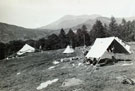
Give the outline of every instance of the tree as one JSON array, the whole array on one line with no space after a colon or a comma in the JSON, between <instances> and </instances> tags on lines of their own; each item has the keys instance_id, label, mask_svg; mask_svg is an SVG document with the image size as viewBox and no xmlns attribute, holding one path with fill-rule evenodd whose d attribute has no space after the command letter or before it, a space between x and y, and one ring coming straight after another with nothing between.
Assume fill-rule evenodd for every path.
<instances>
[{"instance_id":1,"label":"tree","mask_svg":"<svg viewBox=\"0 0 135 91\"><path fill-rule=\"evenodd\" d=\"M106 37L106 34L104 26L103 26L101 21L97 20L95 24L93 26L91 32L90 30L90 35L92 42L97 38L101 38Z\"/></svg>"},{"instance_id":2,"label":"tree","mask_svg":"<svg viewBox=\"0 0 135 91\"><path fill-rule=\"evenodd\" d=\"M21 49L25 43L23 42L25 41L17 40L13 40L15 41L10 41L8 47L6 47L8 51L8 52L7 56L11 55L15 53Z\"/></svg>"},{"instance_id":3,"label":"tree","mask_svg":"<svg viewBox=\"0 0 135 91\"><path fill-rule=\"evenodd\" d=\"M41 50L46 50L46 48L47 40L44 38L42 38L38 40L39 44L39 47L41 47Z\"/></svg>"},{"instance_id":4,"label":"tree","mask_svg":"<svg viewBox=\"0 0 135 91\"><path fill-rule=\"evenodd\" d=\"M135 20L133 20L132 23L132 31L131 29L132 35L132 41L135 41Z\"/></svg>"},{"instance_id":5,"label":"tree","mask_svg":"<svg viewBox=\"0 0 135 91\"><path fill-rule=\"evenodd\" d=\"M32 39L28 40L24 42L26 43L35 48L36 48L36 41Z\"/></svg>"},{"instance_id":6,"label":"tree","mask_svg":"<svg viewBox=\"0 0 135 91\"><path fill-rule=\"evenodd\" d=\"M123 17L121 24L122 25L126 25L126 23L127 23L125 19Z\"/></svg>"},{"instance_id":7,"label":"tree","mask_svg":"<svg viewBox=\"0 0 135 91\"><path fill-rule=\"evenodd\" d=\"M119 30L118 32L119 28L118 30L118 25L115 18L113 17L111 17L111 20L109 25L109 29L112 34L112 36L119 36Z\"/></svg>"},{"instance_id":8,"label":"tree","mask_svg":"<svg viewBox=\"0 0 135 91\"><path fill-rule=\"evenodd\" d=\"M48 37L46 44L47 42L46 47L49 51L50 50L59 49L60 47L60 42L59 37L55 34L53 34L49 36Z\"/></svg>"},{"instance_id":9,"label":"tree","mask_svg":"<svg viewBox=\"0 0 135 91\"><path fill-rule=\"evenodd\" d=\"M84 39L83 34L81 29L79 29L81 28L77 29L77 46L83 46L84 44Z\"/></svg>"},{"instance_id":10,"label":"tree","mask_svg":"<svg viewBox=\"0 0 135 91\"><path fill-rule=\"evenodd\" d=\"M126 35L125 37L127 31L126 28L127 30L126 26L127 28L127 23L125 19L122 19L122 21L120 25L119 23L119 28L120 32L119 30L120 36L119 37L124 40L125 40Z\"/></svg>"},{"instance_id":11,"label":"tree","mask_svg":"<svg viewBox=\"0 0 135 91\"><path fill-rule=\"evenodd\" d=\"M134 29L134 25L133 22L128 21L127 23L125 19L122 19L122 21L120 25L119 24L120 31L119 32L120 36L119 37L124 40L127 41L135 40L134 39L134 31L133 33Z\"/></svg>"},{"instance_id":12,"label":"tree","mask_svg":"<svg viewBox=\"0 0 135 91\"><path fill-rule=\"evenodd\" d=\"M59 36L58 36L60 40L60 47L63 48L67 46L68 42L67 37L65 33L64 29L61 29L60 32Z\"/></svg>"},{"instance_id":13,"label":"tree","mask_svg":"<svg viewBox=\"0 0 135 91\"><path fill-rule=\"evenodd\" d=\"M83 25L81 29L83 30L81 31L85 31L86 33L87 29L86 25Z\"/></svg>"},{"instance_id":14,"label":"tree","mask_svg":"<svg viewBox=\"0 0 135 91\"><path fill-rule=\"evenodd\" d=\"M67 34L68 41L70 42L70 46L71 44L74 49L76 45L76 36L72 29L69 29L68 33Z\"/></svg>"},{"instance_id":15,"label":"tree","mask_svg":"<svg viewBox=\"0 0 135 91\"><path fill-rule=\"evenodd\" d=\"M90 43L90 38L89 34L87 30L87 28L84 24L81 29L82 29L82 30L83 35L84 45L89 45Z\"/></svg>"},{"instance_id":16,"label":"tree","mask_svg":"<svg viewBox=\"0 0 135 91\"><path fill-rule=\"evenodd\" d=\"M5 44L0 42L0 60L5 58L5 53L6 49L5 48Z\"/></svg>"},{"instance_id":17,"label":"tree","mask_svg":"<svg viewBox=\"0 0 135 91\"><path fill-rule=\"evenodd\" d=\"M124 35L125 33L125 40L128 41L134 40L134 36L135 32L134 29L135 31L135 25L134 21L130 22L132 21L128 21L126 24L126 29Z\"/></svg>"},{"instance_id":18,"label":"tree","mask_svg":"<svg viewBox=\"0 0 135 91\"><path fill-rule=\"evenodd\" d=\"M106 35L104 36L109 37L111 36L111 32L109 30L109 26L108 28L107 24L104 23L103 28L104 26L104 30Z\"/></svg>"}]
</instances>

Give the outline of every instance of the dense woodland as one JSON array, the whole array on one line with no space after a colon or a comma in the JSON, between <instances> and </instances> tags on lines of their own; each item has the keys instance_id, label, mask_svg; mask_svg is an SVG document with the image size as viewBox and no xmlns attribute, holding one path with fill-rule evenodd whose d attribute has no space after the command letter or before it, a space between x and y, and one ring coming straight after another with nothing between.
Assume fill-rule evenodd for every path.
<instances>
[{"instance_id":1,"label":"dense woodland","mask_svg":"<svg viewBox=\"0 0 135 91\"><path fill-rule=\"evenodd\" d=\"M68 33L65 33L64 29L61 29L59 35L53 34L52 34L46 38L42 38L38 40L29 40L25 41L21 40L10 41L9 43L0 43L0 59L2 59L9 56L10 55L14 54L22 48L25 43L29 44L30 45L39 50L44 50L42 51L49 50L53 50L57 49L64 48L68 45L72 45L73 47L74 48L78 46L82 46L84 45L88 46L92 44L96 38L101 38L105 37L114 36L118 37L123 40L126 41L134 41L135 39L135 21L127 21L124 19L121 20L123 21L119 24L117 23L115 18L113 17L111 17L111 20L109 24L103 24L101 21L97 20L93 26L91 30L88 30L86 26L84 25L80 28L75 31L71 29L69 29Z\"/></svg>"}]
</instances>

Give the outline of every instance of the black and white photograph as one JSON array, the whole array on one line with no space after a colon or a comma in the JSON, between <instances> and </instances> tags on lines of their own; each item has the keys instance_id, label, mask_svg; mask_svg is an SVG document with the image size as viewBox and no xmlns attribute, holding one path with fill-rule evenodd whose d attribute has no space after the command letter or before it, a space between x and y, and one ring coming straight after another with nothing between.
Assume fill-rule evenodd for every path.
<instances>
[{"instance_id":1,"label":"black and white photograph","mask_svg":"<svg viewBox=\"0 0 135 91\"><path fill-rule=\"evenodd\" d=\"M0 91L135 91L135 0L0 0Z\"/></svg>"}]
</instances>

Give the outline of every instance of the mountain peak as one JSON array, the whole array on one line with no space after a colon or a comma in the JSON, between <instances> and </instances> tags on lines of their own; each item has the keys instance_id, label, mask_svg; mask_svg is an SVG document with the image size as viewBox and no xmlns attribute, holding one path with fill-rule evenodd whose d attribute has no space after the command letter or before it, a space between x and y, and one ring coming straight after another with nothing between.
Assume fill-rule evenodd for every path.
<instances>
[{"instance_id":1,"label":"mountain peak","mask_svg":"<svg viewBox=\"0 0 135 91\"><path fill-rule=\"evenodd\" d=\"M80 18L87 17L92 18L103 17L101 15L95 14L90 15L86 14L82 14L84 15L66 15L61 18L62 19L67 18L65 19L70 18L76 18L76 17Z\"/></svg>"},{"instance_id":2,"label":"mountain peak","mask_svg":"<svg viewBox=\"0 0 135 91\"><path fill-rule=\"evenodd\" d=\"M82 23L83 23L89 19L97 19L95 18L100 17L102 16L97 14L93 14L91 15L66 15L61 18L58 20L48 25L41 27L43 29L51 29L55 30L63 28L71 28Z\"/></svg>"}]
</instances>

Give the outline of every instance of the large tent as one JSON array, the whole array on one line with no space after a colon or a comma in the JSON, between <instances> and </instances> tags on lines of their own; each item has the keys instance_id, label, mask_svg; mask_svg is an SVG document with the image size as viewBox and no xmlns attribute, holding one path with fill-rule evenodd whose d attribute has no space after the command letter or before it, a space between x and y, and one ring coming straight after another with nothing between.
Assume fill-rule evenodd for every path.
<instances>
[{"instance_id":1,"label":"large tent","mask_svg":"<svg viewBox=\"0 0 135 91\"><path fill-rule=\"evenodd\" d=\"M70 46L68 45L64 51L63 53L73 53L74 51L74 49Z\"/></svg>"},{"instance_id":2,"label":"large tent","mask_svg":"<svg viewBox=\"0 0 135 91\"><path fill-rule=\"evenodd\" d=\"M120 39L117 37L108 37L104 38L97 38L94 43L90 50L89 51L86 56L87 59L92 58L96 58L97 59L102 58L103 54L109 49L111 50L112 48L113 53L131 53L130 48L130 46L126 44Z\"/></svg>"},{"instance_id":3,"label":"large tent","mask_svg":"<svg viewBox=\"0 0 135 91\"><path fill-rule=\"evenodd\" d=\"M27 44L26 44L21 48L23 49L20 49L17 53L17 55L21 55L28 52L35 52L35 48L34 48Z\"/></svg>"}]
</instances>

